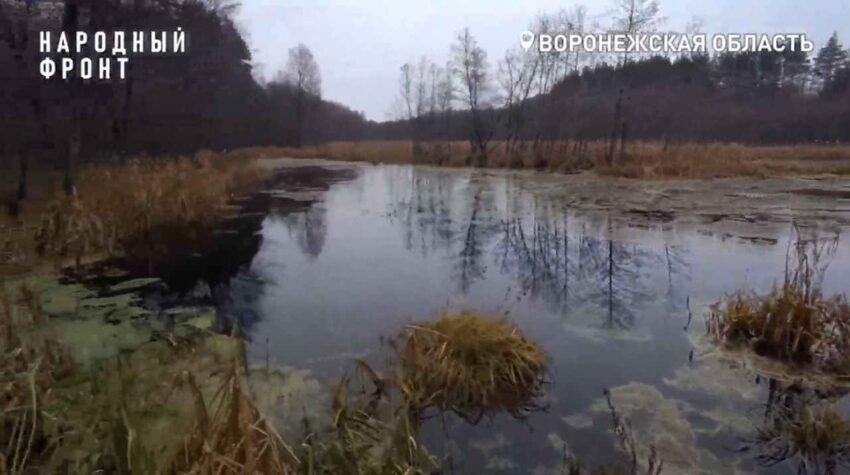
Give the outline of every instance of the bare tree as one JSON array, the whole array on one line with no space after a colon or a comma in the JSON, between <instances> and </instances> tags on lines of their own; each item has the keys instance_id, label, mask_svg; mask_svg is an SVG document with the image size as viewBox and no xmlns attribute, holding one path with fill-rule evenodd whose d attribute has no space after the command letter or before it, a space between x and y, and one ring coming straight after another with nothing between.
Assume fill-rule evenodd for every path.
<instances>
[{"instance_id":1,"label":"bare tree","mask_svg":"<svg viewBox=\"0 0 850 475\"><path fill-rule=\"evenodd\" d=\"M406 113L406 114L403 118L407 120L412 120L414 116L413 110L414 104L413 65L406 63L400 67L399 90L400 98Z\"/></svg>"},{"instance_id":2,"label":"bare tree","mask_svg":"<svg viewBox=\"0 0 850 475\"><path fill-rule=\"evenodd\" d=\"M457 34L456 42L452 46L453 69L455 75L460 81L462 85L462 99L470 111L472 126L470 142L471 152L475 157L475 164L479 166L487 165L487 145L492 137L492 131L485 130L481 110L485 102L484 98L488 89L488 66L486 53L478 44L467 26Z\"/></svg>"},{"instance_id":3,"label":"bare tree","mask_svg":"<svg viewBox=\"0 0 850 475\"><path fill-rule=\"evenodd\" d=\"M298 133L297 138L297 146L302 146L304 138L304 126L311 105L321 97L321 78L318 65L308 47L303 44L299 44L290 49L287 63L283 75L283 80L295 88L296 92L296 117Z\"/></svg>"},{"instance_id":4,"label":"bare tree","mask_svg":"<svg viewBox=\"0 0 850 475\"><path fill-rule=\"evenodd\" d=\"M430 127L436 114L437 104L439 72L437 66L423 56L416 66L406 62L400 69L399 88L399 96L402 118L407 121L411 129L411 135L413 143L413 155L417 160L429 154L423 141L427 139Z\"/></svg>"},{"instance_id":5,"label":"bare tree","mask_svg":"<svg viewBox=\"0 0 850 475\"><path fill-rule=\"evenodd\" d=\"M506 151L512 150L518 140L521 140L525 108L540 64L539 57L533 53L529 53L518 50L508 50L499 65L499 82L504 94L503 110L506 115L506 138L505 145Z\"/></svg>"},{"instance_id":6,"label":"bare tree","mask_svg":"<svg viewBox=\"0 0 850 475\"><path fill-rule=\"evenodd\" d=\"M614 28L616 32L629 35L633 35L654 30L660 23L663 19L658 15L660 7L658 0L616 0L615 7L617 14L614 21ZM622 62L624 64L628 62L628 53L623 53Z\"/></svg>"},{"instance_id":7,"label":"bare tree","mask_svg":"<svg viewBox=\"0 0 850 475\"><path fill-rule=\"evenodd\" d=\"M572 29L575 34L582 35L586 32L587 8L582 5L575 5L570 13L570 20L572 24ZM573 71L579 71L579 67L584 53L583 48L578 48L573 53Z\"/></svg>"}]
</instances>

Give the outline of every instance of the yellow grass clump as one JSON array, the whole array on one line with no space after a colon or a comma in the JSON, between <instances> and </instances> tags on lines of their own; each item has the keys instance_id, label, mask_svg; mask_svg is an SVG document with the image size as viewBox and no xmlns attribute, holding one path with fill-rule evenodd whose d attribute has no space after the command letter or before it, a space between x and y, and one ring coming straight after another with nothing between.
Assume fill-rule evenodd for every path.
<instances>
[{"instance_id":1,"label":"yellow grass clump","mask_svg":"<svg viewBox=\"0 0 850 475\"><path fill-rule=\"evenodd\" d=\"M472 312L445 313L433 321L408 326L398 351L402 372L401 388L404 396L422 411L432 406L442 412L450 410L471 423L476 423L484 416L504 411L520 419L539 407L537 400L541 394L547 366L547 358L540 346L525 337L515 325L505 318L496 318Z\"/></svg>"},{"instance_id":2,"label":"yellow grass clump","mask_svg":"<svg viewBox=\"0 0 850 475\"><path fill-rule=\"evenodd\" d=\"M826 267L819 268L817 264L823 250L817 240L804 241L799 239L794 247L796 259L789 257L789 263L783 283L764 295L746 291L740 291L713 305L711 313L706 323L709 336L716 341L732 345L746 344L757 354L784 361L800 363L811 363L832 371L846 372L850 366L850 309L845 296L840 295L829 298L823 296L818 285L819 277Z\"/></svg>"}]
</instances>

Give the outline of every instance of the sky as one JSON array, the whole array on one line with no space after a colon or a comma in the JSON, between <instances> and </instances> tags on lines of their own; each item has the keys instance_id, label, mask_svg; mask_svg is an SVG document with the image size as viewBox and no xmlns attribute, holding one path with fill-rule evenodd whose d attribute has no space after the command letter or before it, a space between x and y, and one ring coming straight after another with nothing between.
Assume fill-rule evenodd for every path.
<instances>
[{"instance_id":1,"label":"sky","mask_svg":"<svg viewBox=\"0 0 850 475\"><path fill-rule=\"evenodd\" d=\"M442 65L448 59L450 46L457 32L467 26L487 53L492 68L507 49L518 46L520 34L538 14L582 4L587 8L590 22L609 25L616 0L584 0L576 2L545 0L244 0L235 20L248 40L260 76L271 77L286 64L287 50L301 42L310 47L321 71L323 97L364 113L368 119L381 121L392 118L398 87L399 67L406 62L416 63L422 55ZM803 33L820 45L836 30L846 46L850 43L850 0L660 0L665 30L680 31L697 16L701 20L705 33Z\"/></svg>"}]
</instances>

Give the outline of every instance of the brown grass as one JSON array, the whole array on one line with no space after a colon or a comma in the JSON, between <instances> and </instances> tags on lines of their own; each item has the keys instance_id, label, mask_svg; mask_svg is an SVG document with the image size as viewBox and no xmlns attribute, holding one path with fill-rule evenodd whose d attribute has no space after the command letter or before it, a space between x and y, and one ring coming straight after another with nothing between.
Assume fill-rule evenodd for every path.
<instances>
[{"instance_id":1,"label":"brown grass","mask_svg":"<svg viewBox=\"0 0 850 475\"><path fill-rule=\"evenodd\" d=\"M154 341L116 359L95 362L84 372L75 364L55 334L53 323L41 309L36 295L25 286L12 291L5 289L0 295L0 336L0 473L90 473L101 470L108 473L287 474L299 469L299 460L255 407L242 388L241 341L213 334L179 344Z\"/></svg>"},{"instance_id":2,"label":"brown grass","mask_svg":"<svg viewBox=\"0 0 850 475\"><path fill-rule=\"evenodd\" d=\"M122 254L148 261L151 273L157 259L167 254L169 245L174 241L199 240L228 210L228 204L232 197L255 187L268 176L268 172L253 166L241 156L218 155L202 151L194 157L172 160L135 159L120 165L95 165L82 168L75 176L77 192L73 197L58 196L25 206L26 214L15 222L6 217L2 226L3 254L0 258L0 272L23 269L37 261L38 256L54 258L60 263L71 258L78 266L85 257L100 253L107 255Z\"/></svg>"},{"instance_id":3,"label":"brown grass","mask_svg":"<svg viewBox=\"0 0 850 475\"><path fill-rule=\"evenodd\" d=\"M196 421L189 435L185 437L183 447L174 459L171 470L176 473L219 474L292 474L299 466L300 462L294 453L273 428L263 417L250 398L245 395L241 388L241 376L235 362L228 371L221 386L209 403L205 402L202 392L192 375L188 374L188 384L195 397Z\"/></svg>"},{"instance_id":4,"label":"brown grass","mask_svg":"<svg viewBox=\"0 0 850 475\"><path fill-rule=\"evenodd\" d=\"M0 473L23 474L32 460L41 456L49 436L44 427L43 420L47 414L42 407L55 380L70 374L74 366L67 352L45 328L46 319L30 289L24 285L14 291L3 289L0 298L2 305L0 312Z\"/></svg>"},{"instance_id":5,"label":"brown grass","mask_svg":"<svg viewBox=\"0 0 850 475\"><path fill-rule=\"evenodd\" d=\"M395 378L383 379L365 363L359 361L355 375L345 375L335 388L332 407L333 413L333 423L328 433L313 430L307 423L307 434L302 446L304 450L302 472L308 475L422 475L430 473L438 466L436 460L421 442L420 433L420 422L417 410L401 397Z\"/></svg>"},{"instance_id":6,"label":"brown grass","mask_svg":"<svg viewBox=\"0 0 850 475\"><path fill-rule=\"evenodd\" d=\"M591 169L600 174L631 178L696 178L701 179L742 176L759 178L782 175L850 174L850 147L837 145L755 146L736 144L702 144L694 143L666 144L659 142L630 142L623 152L617 149L612 167L605 163L609 148L606 141L593 141L579 144L571 142L550 142L528 143L509 151L504 142L492 142L485 166L494 168L537 169L568 173ZM337 142L300 148L274 147L246 149L246 153L263 157L320 158L377 163L413 163L449 166L468 166L473 164L468 142L428 142L415 144L409 141L364 141L360 142Z\"/></svg>"},{"instance_id":7,"label":"brown grass","mask_svg":"<svg viewBox=\"0 0 850 475\"><path fill-rule=\"evenodd\" d=\"M495 318L471 312L444 314L434 321L411 325L407 328L398 351L402 372L402 389L404 396L422 411L432 406L441 412L452 411L471 423L476 423L484 416L504 411L519 419L539 408L537 400L541 394L547 363L546 355L536 343L526 338L516 326L505 318Z\"/></svg>"}]
</instances>

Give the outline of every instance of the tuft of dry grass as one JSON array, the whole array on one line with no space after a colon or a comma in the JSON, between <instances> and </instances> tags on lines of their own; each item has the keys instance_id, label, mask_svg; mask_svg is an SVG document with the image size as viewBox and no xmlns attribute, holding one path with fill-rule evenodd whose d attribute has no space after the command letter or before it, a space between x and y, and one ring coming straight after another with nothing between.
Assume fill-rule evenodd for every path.
<instances>
[{"instance_id":1,"label":"tuft of dry grass","mask_svg":"<svg viewBox=\"0 0 850 475\"><path fill-rule=\"evenodd\" d=\"M408 326L397 351L401 367L401 386L404 397L423 411L432 406L442 412L453 411L468 422L477 423L485 415L504 411L520 419L539 407L537 400L541 394L547 365L547 358L540 346L525 337L515 325L505 318L496 318L471 312L441 314L436 320Z\"/></svg>"},{"instance_id":2,"label":"tuft of dry grass","mask_svg":"<svg viewBox=\"0 0 850 475\"><path fill-rule=\"evenodd\" d=\"M834 371L845 371L850 350L850 308L844 295L825 298L820 291L819 279L826 267L818 267L824 251L824 242L817 240L802 240L798 236L793 255L789 255L785 278L781 286L777 286L765 295L758 295L752 292L740 291L713 305L711 313L706 322L708 335L716 341L734 345L746 344L757 354L788 362L809 363ZM833 250L838 241L833 240L826 244Z\"/></svg>"}]
</instances>

